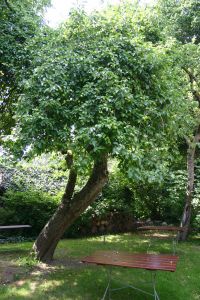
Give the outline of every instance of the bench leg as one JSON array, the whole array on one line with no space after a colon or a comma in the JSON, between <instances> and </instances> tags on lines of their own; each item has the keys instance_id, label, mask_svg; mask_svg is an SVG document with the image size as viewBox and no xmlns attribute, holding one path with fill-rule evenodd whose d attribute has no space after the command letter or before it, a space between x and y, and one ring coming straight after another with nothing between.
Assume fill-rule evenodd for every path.
<instances>
[{"instance_id":1,"label":"bench leg","mask_svg":"<svg viewBox=\"0 0 200 300\"><path fill-rule=\"evenodd\" d=\"M102 299L100 300L105 300L107 295L107 293L109 298L108 299L110 300L110 287L111 277L111 273L112 269L110 268L109 267L107 271L108 277L108 284L105 291Z\"/></svg>"},{"instance_id":2,"label":"bench leg","mask_svg":"<svg viewBox=\"0 0 200 300\"><path fill-rule=\"evenodd\" d=\"M151 236L149 242L148 247L146 253L148 253L153 243L152 242Z\"/></svg>"},{"instance_id":3,"label":"bench leg","mask_svg":"<svg viewBox=\"0 0 200 300\"><path fill-rule=\"evenodd\" d=\"M156 290L156 272L153 272L151 273L152 277L152 282L154 293L154 300L160 300L158 294Z\"/></svg>"},{"instance_id":4,"label":"bench leg","mask_svg":"<svg viewBox=\"0 0 200 300\"><path fill-rule=\"evenodd\" d=\"M160 300L160 299L156 290L156 271L151 271L151 282L153 289L153 293L146 292L146 291L136 287L132 285L127 285L122 287L116 288L114 289L110 288L112 273L112 269L110 266L109 268L105 268L107 269L108 283L106 289L102 298L101 299L101 300L105 300L107 295L108 295L108 299L111 300L110 296L110 292L120 290L126 288L131 288L143 293L154 297L154 300Z\"/></svg>"},{"instance_id":5,"label":"bench leg","mask_svg":"<svg viewBox=\"0 0 200 300\"><path fill-rule=\"evenodd\" d=\"M173 255L175 255L177 251L178 239L179 238L175 237L172 242L173 244Z\"/></svg>"}]
</instances>

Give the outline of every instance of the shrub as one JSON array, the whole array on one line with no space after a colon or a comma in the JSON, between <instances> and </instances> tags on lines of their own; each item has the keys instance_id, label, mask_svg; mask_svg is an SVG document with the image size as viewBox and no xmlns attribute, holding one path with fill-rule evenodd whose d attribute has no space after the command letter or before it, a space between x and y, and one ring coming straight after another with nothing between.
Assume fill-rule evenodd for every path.
<instances>
[{"instance_id":1,"label":"shrub","mask_svg":"<svg viewBox=\"0 0 200 300\"><path fill-rule=\"evenodd\" d=\"M46 193L43 193L39 191L29 190L22 192L9 190L1 197L0 204L0 214L1 216L0 221L0 225L23 224L28 224L32 226L30 229L23 229L23 235L36 236L38 234L54 212L58 204L58 200L59 196L51 196ZM16 230L14 234L21 234L22 232L21 230Z\"/></svg>"},{"instance_id":2,"label":"shrub","mask_svg":"<svg viewBox=\"0 0 200 300\"><path fill-rule=\"evenodd\" d=\"M192 221L192 227L194 231L199 232L200 232L200 214L197 214L193 220Z\"/></svg>"}]
</instances>

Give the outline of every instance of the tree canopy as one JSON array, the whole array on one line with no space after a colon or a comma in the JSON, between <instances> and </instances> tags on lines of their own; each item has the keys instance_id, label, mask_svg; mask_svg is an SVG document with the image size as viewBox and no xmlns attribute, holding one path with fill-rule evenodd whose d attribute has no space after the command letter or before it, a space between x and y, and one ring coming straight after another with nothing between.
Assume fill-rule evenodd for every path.
<instances>
[{"instance_id":1,"label":"tree canopy","mask_svg":"<svg viewBox=\"0 0 200 300\"><path fill-rule=\"evenodd\" d=\"M89 15L82 11L72 11L69 19L61 28L49 36L41 35L32 41L28 48L33 54L29 70L22 82L23 90L19 100L18 113L18 127L16 131L24 146L31 145L33 151L39 152L55 150L65 152L70 149L81 164L87 163L87 156L93 159L104 153L119 157L122 167L130 165L132 167L126 167L131 178L137 171L132 171L134 164L138 166L146 159L146 163L151 169L159 165L158 157L162 157L171 146L169 140L173 145L178 134L183 134L186 129L183 125L182 117L188 110L189 103L182 101L182 92L177 83L179 81L172 60L167 54L171 46L156 45L146 40L145 33L141 31L137 23L137 15L134 7L128 6L107 10L106 12ZM189 126L191 120L187 120L187 131Z\"/></svg>"}]
</instances>

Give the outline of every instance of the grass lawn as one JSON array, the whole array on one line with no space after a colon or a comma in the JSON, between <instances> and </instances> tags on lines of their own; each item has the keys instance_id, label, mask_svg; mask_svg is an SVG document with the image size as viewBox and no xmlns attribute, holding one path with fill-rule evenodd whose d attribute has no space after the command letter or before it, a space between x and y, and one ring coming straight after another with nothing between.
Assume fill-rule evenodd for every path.
<instances>
[{"instance_id":1,"label":"grass lawn","mask_svg":"<svg viewBox=\"0 0 200 300\"><path fill-rule=\"evenodd\" d=\"M106 243L104 244L101 237L93 238L61 240L55 254L55 260L52 265L38 264L37 266L30 260L26 258L32 246L30 242L0 245L0 300L23 300L27 299L36 300L55 300L59 299L72 300L96 300L101 299L107 284L107 274L104 268L99 266L89 266L79 263L80 259L96 250L118 250L134 252L146 252L149 240L148 236L141 236L134 234L122 234L106 236ZM200 300L200 236L195 236L187 242L178 244L178 253L180 259L175 273L158 271L157 273L157 290L161 300ZM150 272L138 269L114 268L113 275L120 284L129 283L142 288L141 281L150 279ZM138 291L130 289L124 289L112 293L112 300L142 300L153 299L153 297L139 293ZM157 238L150 252L155 253L170 253L172 248L169 241ZM151 292L151 290L147 285L146 290ZM116 288L116 283L113 283Z\"/></svg>"}]
</instances>

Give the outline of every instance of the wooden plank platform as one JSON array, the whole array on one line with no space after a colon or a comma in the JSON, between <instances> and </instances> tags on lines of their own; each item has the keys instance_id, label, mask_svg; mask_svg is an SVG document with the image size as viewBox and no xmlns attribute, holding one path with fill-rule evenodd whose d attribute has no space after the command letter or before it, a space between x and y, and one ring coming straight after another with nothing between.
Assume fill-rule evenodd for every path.
<instances>
[{"instance_id":1,"label":"wooden plank platform","mask_svg":"<svg viewBox=\"0 0 200 300\"><path fill-rule=\"evenodd\" d=\"M135 254L126 252L108 251L98 251L93 254L89 256L83 258L81 261L85 263L90 263L100 265L106 265L124 267L132 268L136 268L150 270L158 270L175 272L177 263L179 257L175 255L155 254Z\"/></svg>"}]
</instances>

